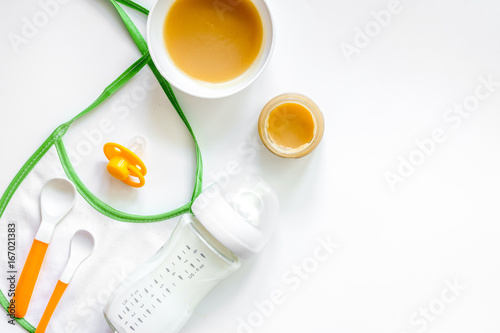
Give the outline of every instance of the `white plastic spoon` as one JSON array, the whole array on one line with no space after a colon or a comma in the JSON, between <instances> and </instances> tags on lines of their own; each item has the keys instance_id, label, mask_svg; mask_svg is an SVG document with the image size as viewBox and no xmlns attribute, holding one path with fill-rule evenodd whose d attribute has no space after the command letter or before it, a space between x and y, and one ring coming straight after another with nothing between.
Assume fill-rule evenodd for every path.
<instances>
[{"instance_id":1,"label":"white plastic spoon","mask_svg":"<svg viewBox=\"0 0 500 333\"><path fill-rule=\"evenodd\" d=\"M16 288L14 297L15 315L18 318L23 318L26 314L43 260L55 228L58 224L67 214L72 208L74 204L76 196L76 189L72 182L66 179L56 178L47 182L42 189L41 196L41 210L42 220L24 266Z\"/></svg>"},{"instance_id":2,"label":"white plastic spoon","mask_svg":"<svg viewBox=\"0 0 500 333\"><path fill-rule=\"evenodd\" d=\"M88 231L82 230L78 230L74 235L71 242L70 258L54 290L37 328L35 332L38 333L44 333L52 315L58 303L78 268L91 254L94 248L94 238Z\"/></svg>"}]
</instances>

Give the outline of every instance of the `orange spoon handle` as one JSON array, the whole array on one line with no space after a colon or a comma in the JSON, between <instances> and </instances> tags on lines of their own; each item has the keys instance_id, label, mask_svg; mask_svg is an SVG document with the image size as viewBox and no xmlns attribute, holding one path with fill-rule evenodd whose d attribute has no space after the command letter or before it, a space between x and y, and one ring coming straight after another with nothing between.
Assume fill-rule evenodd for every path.
<instances>
[{"instance_id":1,"label":"orange spoon handle","mask_svg":"<svg viewBox=\"0 0 500 333\"><path fill-rule=\"evenodd\" d=\"M36 329L35 333L44 333L47 327L53 313L59 301L67 288L68 284L64 283L59 280L53 292L48 304Z\"/></svg>"},{"instance_id":2,"label":"orange spoon handle","mask_svg":"<svg viewBox=\"0 0 500 333\"><path fill-rule=\"evenodd\" d=\"M48 244L35 239L29 253L17 285L14 296L15 316L18 318L23 318L26 314L39 273L41 267L48 247Z\"/></svg>"}]
</instances>

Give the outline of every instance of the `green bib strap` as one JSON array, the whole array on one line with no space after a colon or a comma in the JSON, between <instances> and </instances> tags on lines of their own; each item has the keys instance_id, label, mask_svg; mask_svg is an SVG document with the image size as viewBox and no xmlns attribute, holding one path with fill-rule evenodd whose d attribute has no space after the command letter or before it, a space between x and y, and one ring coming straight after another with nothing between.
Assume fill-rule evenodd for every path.
<instances>
[{"instance_id":1,"label":"green bib strap","mask_svg":"<svg viewBox=\"0 0 500 333\"><path fill-rule=\"evenodd\" d=\"M154 64L152 59L148 64L173 106L191 134L195 143L196 154L197 158L197 163L196 182L192 199L193 200L201 193L202 187L203 167L201 153L199 146L194 133L178 102L176 97L169 83L160 73ZM115 0L109 0L117 10L131 36L142 54L149 54L148 46L144 38L126 13L118 4ZM135 9L138 5L129 0L119 0L119 1ZM137 9L142 11L144 10L147 15L150 12L139 6L142 9Z\"/></svg>"},{"instance_id":2,"label":"green bib strap","mask_svg":"<svg viewBox=\"0 0 500 333\"><path fill-rule=\"evenodd\" d=\"M128 0L117 0L117 2L121 3L144 14L147 15L149 14L149 10L132 1Z\"/></svg>"},{"instance_id":3,"label":"green bib strap","mask_svg":"<svg viewBox=\"0 0 500 333\"><path fill-rule=\"evenodd\" d=\"M0 217L12 196L22 181L32 169L51 147L55 145L67 176L74 182L80 194L99 212L116 220L135 223L158 222L189 212L193 201L201 192L202 188L203 166L201 152L194 133L178 102L170 85L161 75L151 60L146 42L126 13L114 0L110 0L117 10L143 56L107 87L104 91L93 103L71 120L58 127L44 143L26 163L16 176L7 189L0 201ZM74 170L71 164L61 137L67 132L72 123L93 110L124 85L142 69L145 65L149 65L152 71L178 114L186 126L194 141L197 164L195 176L195 184L190 202L181 207L166 213L150 216L143 216L124 213L113 208L103 202L87 189ZM129 0L119 0L129 6L142 12L148 12L147 10Z\"/></svg>"}]
</instances>

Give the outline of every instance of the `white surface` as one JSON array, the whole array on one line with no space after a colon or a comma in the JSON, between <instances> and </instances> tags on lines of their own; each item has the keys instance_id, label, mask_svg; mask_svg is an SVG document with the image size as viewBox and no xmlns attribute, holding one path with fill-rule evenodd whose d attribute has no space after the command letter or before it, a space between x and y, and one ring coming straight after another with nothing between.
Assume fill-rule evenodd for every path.
<instances>
[{"instance_id":1,"label":"white surface","mask_svg":"<svg viewBox=\"0 0 500 333\"><path fill-rule=\"evenodd\" d=\"M496 0L456 1L406 1L388 25L348 62L340 49L343 42L353 44L358 27L373 26L373 12L387 8L389 1L269 0L277 28L277 42L273 59L264 74L246 90L228 99L206 101L177 93L200 142L205 164L206 184L214 174L242 165L260 173L276 188L282 202L281 227L264 252L221 285L202 302L183 332L235 332L242 318L252 317L256 332L350 332L498 332L500 263L499 193L500 86L481 102L477 110L464 119L448 113L450 108L473 97L484 76L500 81L499 4ZM56 127L90 104L111 81L140 56L113 9L105 0L68 1L16 54L7 39L8 32L20 33L24 16L29 20L41 10L38 1L0 3L0 97L0 149L2 153L0 181L2 192L30 155ZM116 207L138 213L163 211L183 204L190 196L194 158L190 138L159 89L153 89L125 119L119 118L125 111L113 113L112 101L72 129L74 143L107 114L113 115L114 128L101 143L109 139L124 142L146 128L151 145L147 154L149 192L128 190L104 176L100 146L76 169L89 187ZM283 92L300 92L315 100L326 116L325 140L315 153L301 160L288 161L272 156L259 142L256 127L259 111L269 99ZM414 141L430 138L437 127L447 138L393 193L383 175L397 170L399 155L406 158L418 148ZM116 277L112 275L97 297L105 298ZM1 320L0 332L23 332ZM144 32L146 18L134 13L132 17ZM292 273L293 265L306 266L310 273ZM329 239L339 243L337 250L324 245ZM434 306L426 320L418 312ZM457 281L465 290L449 287ZM73 294L75 305L83 301ZM133 89L139 80L123 89ZM268 306L271 298L280 304ZM159 198L152 203L144 197ZM123 103L118 95L114 103ZM326 249L319 247L318 237Z\"/></svg>"}]
</instances>

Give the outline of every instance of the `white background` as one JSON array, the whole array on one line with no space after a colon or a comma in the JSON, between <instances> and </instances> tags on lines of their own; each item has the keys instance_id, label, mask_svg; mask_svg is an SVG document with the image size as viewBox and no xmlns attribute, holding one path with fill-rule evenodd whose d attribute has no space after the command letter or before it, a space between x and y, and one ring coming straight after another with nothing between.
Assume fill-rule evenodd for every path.
<instances>
[{"instance_id":1,"label":"white background","mask_svg":"<svg viewBox=\"0 0 500 333\"><path fill-rule=\"evenodd\" d=\"M482 76L500 83L500 4L494 0L417 0L402 2L388 24L369 38L348 60L342 51L343 42L354 46L360 29L377 27L372 13L387 9L389 1L338 0L269 0L278 34L274 56L267 70L249 89L227 99L207 101L177 94L198 138L204 159L207 184L233 160L268 179L281 197L280 229L262 254L222 284L202 302L184 332L237 332L238 318L253 318L254 332L325 333L499 332L500 288L500 210L500 149L500 86L459 124L445 117L449 109L473 96ZM17 171L54 128L88 106L108 84L140 56L113 8L104 0L72 0L60 6L57 13L17 50L8 39L9 33L21 34L24 17L33 23L33 16L42 10L38 1L1 1L0 6L0 188L3 192ZM158 88L103 141L121 141L144 131L152 144L147 154L151 172L148 188L137 194L106 178L99 147L76 169L81 177L96 194L115 207L141 213L155 213L180 206L189 196L194 164L192 142ZM254 143L258 114L268 100L285 92L299 92L313 99L326 115L326 137L317 151L302 160L283 160L268 153L259 142ZM436 127L445 132L446 140L436 145L424 162L392 190L385 178L387 172L397 173L401 157L418 156L416 140L428 140ZM85 138L83 131L93 129L111 108L106 106L75 126L65 140L71 147ZM319 239L332 239L340 245L325 261L313 266ZM255 302L264 304L277 289L284 293L284 301L260 316ZM310 272L292 283L290 269L303 263ZM142 32L145 28L145 18L128 10ZM23 332L0 320L1 332ZM453 294L448 284L457 283L465 288Z\"/></svg>"}]
</instances>

